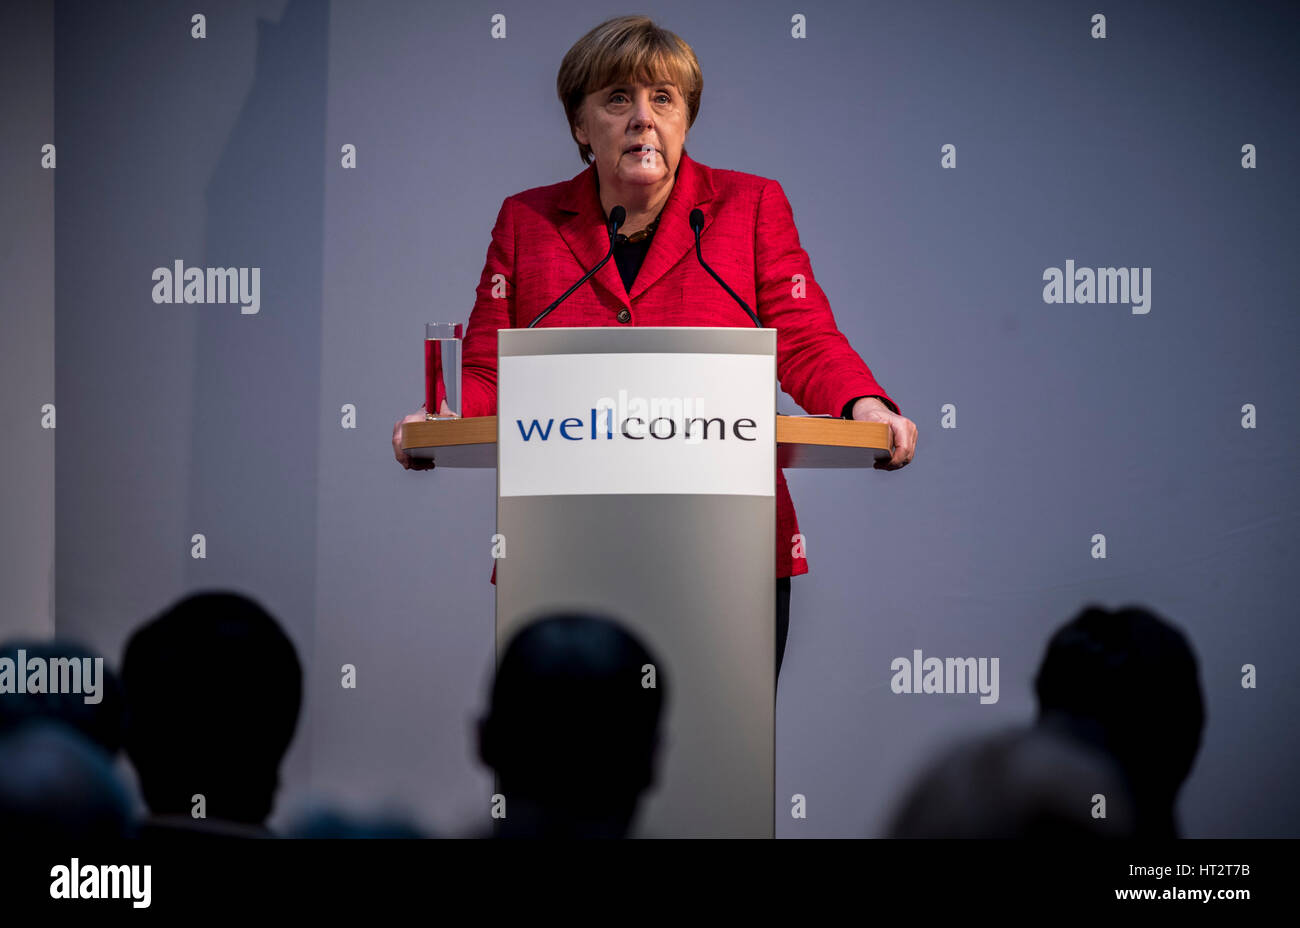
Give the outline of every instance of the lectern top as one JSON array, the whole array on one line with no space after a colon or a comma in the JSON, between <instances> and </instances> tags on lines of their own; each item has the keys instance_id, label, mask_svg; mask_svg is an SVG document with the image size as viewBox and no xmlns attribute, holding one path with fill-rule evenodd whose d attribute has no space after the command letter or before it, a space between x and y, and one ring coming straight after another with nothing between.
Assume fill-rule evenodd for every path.
<instances>
[{"instance_id":1,"label":"lectern top","mask_svg":"<svg viewBox=\"0 0 1300 928\"><path fill-rule=\"evenodd\" d=\"M545 354L666 353L760 354L776 356L776 329L763 328L671 326L667 327L616 327L612 326L498 329L498 355L504 357Z\"/></svg>"}]
</instances>

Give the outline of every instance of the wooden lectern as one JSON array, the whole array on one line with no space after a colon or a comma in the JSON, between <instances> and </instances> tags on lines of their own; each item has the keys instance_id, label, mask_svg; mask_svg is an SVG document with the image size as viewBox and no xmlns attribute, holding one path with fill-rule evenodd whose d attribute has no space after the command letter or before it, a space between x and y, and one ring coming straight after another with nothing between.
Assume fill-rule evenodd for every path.
<instances>
[{"instance_id":1,"label":"wooden lectern","mask_svg":"<svg viewBox=\"0 0 1300 928\"><path fill-rule=\"evenodd\" d=\"M438 467L497 467L497 531L505 540L505 556L496 560L496 636L498 661L515 631L551 610L595 611L623 622L663 664L654 670L666 697L656 784L641 803L637 834L655 837L772 837L774 833L775 565L775 539L775 468L866 468L890 454L888 425L828 418L776 416L775 329L671 327L501 329L498 334L498 416L405 423L401 446L413 457L434 459Z\"/></svg>"}]
</instances>

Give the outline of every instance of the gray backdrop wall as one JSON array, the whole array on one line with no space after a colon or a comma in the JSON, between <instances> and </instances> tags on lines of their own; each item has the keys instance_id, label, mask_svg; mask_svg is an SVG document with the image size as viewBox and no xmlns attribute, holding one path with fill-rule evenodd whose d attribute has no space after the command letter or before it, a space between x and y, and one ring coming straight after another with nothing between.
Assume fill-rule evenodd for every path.
<instances>
[{"instance_id":1,"label":"gray backdrop wall","mask_svg":"<svg viewBox=\"0 0 1300 928\"><path fill-rule=\"evenodd\" d=\"M47 3L18 2L0 6L0 124L6 129L0 139L0 293L0 394L4 398L0 405L0 530L3 534L3 555L0 559L1 630L6 634L44 637L54 632L54 578L55 430L42 428L42 408L54 402L54 186L51 174L40 166L42 147L54 140L53 8Z\"/></svg>"},{"instance_id":2,"label":"gray backdrop wall","mask_svg":"<svg viewBox=\"0 0 1300 928\"><path fill-rule=\"evenodd\" d=\"M1200 658L1209 722L1180 807L1189 836L1295 836L1300 830L1296 609L1285 581L1297 552L1295 315L1297 70L1295 6L1171 3L1106 6L1108 37L1092 39L1089 4L665 2L642 9L693 44L705 72L704 104L687 146L699 162L779 179L841 328L921 432L915 461L899 473L790 472L812 572L793 582L791 629L777 712L778 836L879 835L905 783L949 739L1030 719L1032 677L1049 634L1087 603L1148 605L1187 631ZM603 2L259 2L208 4L207 39L190 38L190 7L142 2L13 6L23 58L0 54L4 70L4 436L5 633L50 627L117 657L130 630L189 590L230 586L258 597L283 621L307 664L306 710L286 766L277 823L313 799L369 812L390 804L444 834L483 820L492 780L472 755L471 724L489 685L492 638L493 473L401 471L388 448L393 421L420 404L422 323L466 319L502 198L581 171L553 86L561 55L589 27L628 8ZM890 661L920 648L927 655L999 657L1001 699L892 694ZM153 268L186 265L262 267L261 308L152 303ZM1045 304L1043 269L1075 264L1152 268L1149 313L1121 304ZM38 407L58 396L57 465ZM57 612L50 603L50 525L56 526ZM54 136L58 169L40 170L39 147ZM807 796L807 821L783 813L792 793ZM358 688L340 687L341 664L357 666ZM342 405L356 404L358 428L340 428ZM1240 686L1244 663L1258 666L1259 688ZM807 39L791 38L793 13L807 15ZM357 169L340 167L342 145L357 145ZM207 558L190 557L192 534L207 536ZM490 37L492 14L506 15L507 38ZM1257 147L1258 168L1241 167L1245 144ZM956 169L940 166L945 144L956 146ZM1093 534L1106 535L1107 557L1093 557ZM1244 405L1255 407L1258 427L1242 428Z\"/></svg>"}]
</instances>

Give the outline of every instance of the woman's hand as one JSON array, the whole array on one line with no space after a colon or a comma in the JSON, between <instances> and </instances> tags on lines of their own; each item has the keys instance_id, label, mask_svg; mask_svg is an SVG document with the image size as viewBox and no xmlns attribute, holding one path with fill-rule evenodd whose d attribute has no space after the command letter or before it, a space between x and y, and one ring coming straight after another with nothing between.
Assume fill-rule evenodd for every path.
<instances>
[{"instance_id":1,"label":"woman's hand","mask_svg":"<svg viewBox=\"0 0 1300 928\"><path fill-rule=\"evenodd\" d=\"M427 404L422 404L418 411L399 420L395 423L392 440L392 444L396 460L406 469L423 470L435 469L435 462L431 459L413 458L401 448L402 427L405 423L425 421ZM439 414L446 416L453 415L444 398Z\"/></svg>"},{"instance_id":2,"label":"woman's hand","mask_svg":"<svg viewBox=\"0 0 1300 928\"><path fill-rule=\"evenodd\" d=\"M852 411L852 419L856 421L866 421L881 422L889 425L891 434L892 456L888 461L877 461L874 465L874 469L897 470L911 461L915 453L918 431L915 423L903 416L894 413L878 397L863 397L854 404Z\"/></svg>"}]
</instances>

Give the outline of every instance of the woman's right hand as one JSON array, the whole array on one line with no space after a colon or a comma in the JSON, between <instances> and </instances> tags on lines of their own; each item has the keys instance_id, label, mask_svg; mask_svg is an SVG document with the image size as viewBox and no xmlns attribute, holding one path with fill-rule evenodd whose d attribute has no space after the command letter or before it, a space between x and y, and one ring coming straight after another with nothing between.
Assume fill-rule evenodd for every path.
<instances>
[{"instance_id":1,"label":"woman's right hand","mask_svg":"<svg viewBox=\"0 0 1300 928\"><path fill-rule=\"evenodd\" d=\"M434 469L436 463L431 459L413 458L401 448L402 427L405 423L425 421L427 404L422 404L418 411L399 420L395 424L393 432L392 443L395 458L405 469L424 470ZM453 414L444 399L440 411L442 415L449 416Z\"/></svg>"}]
</instances>

